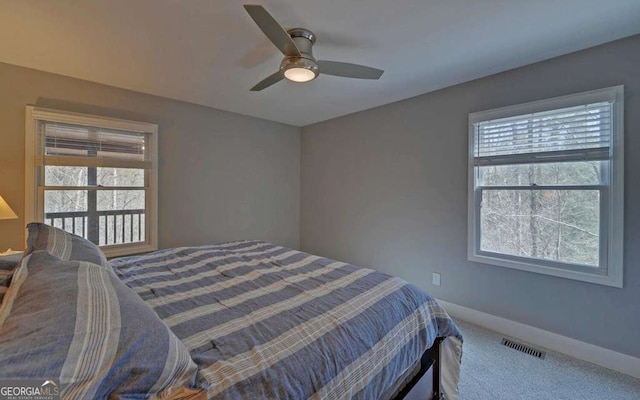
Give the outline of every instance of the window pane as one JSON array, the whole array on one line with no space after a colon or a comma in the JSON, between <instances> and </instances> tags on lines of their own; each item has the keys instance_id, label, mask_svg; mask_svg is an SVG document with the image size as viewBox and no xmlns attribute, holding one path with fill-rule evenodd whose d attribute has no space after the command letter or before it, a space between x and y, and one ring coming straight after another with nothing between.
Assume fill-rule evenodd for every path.
<instances>
[{"instance_id":1,"label":"window pane","mask_svg":"<svg viewBox=\"0 0 640 400\"><path fill-rule=\"evenodd\" d=\"M93 182L98 185L105 186L144 187L145 181L145 170L132 168L84 167L58 166L45 166L45 186L87 186L89 183L88 175L94 170L97 172Z\"/></svg>"},{"instance_id":2,"label":"window pane","mask_svg":"<svg viewBox=\"0 0 640 400\"><path fill-rule=\"evenodd\" d=\"M97 210L100 211L135 210L144 210L145 206L145 190L101 190L97 192Z\"/></svg>"},{"instance_id":3,"label":"window pane","mask_svg":"<svg viewBox=\"0 0 640 400\"><path fill-rule=\"evenodd\" d=\"M140 242L145 240L145 190L101 190L97 192L97 206L99 218L99 245L106 245Z\"/></svg>"},{"instance_id":4,"label":"window pane","mask_svg":"<svg viewBox=\"0 0 640 400\"><path fill-rule=\"evenodd\" d=\"M480 185L488 186L511 185L517 185L530 186L531 184L544 185L581 185L600 184L601 168L601 163L607 161L582 161L578 162L544 163L488 166L478 167L480 172Z\"/></svg>"},{"instance_id":5,"label":"window pane","mask_svg":"<svg viewBox=\"0 0 640 400\"><path fill-rule=\"evenodd\" d=\"M44 210L45 214L51 213L72 212L85 212L87 209L87 190L47 190L44 195L45 199L45 208Z\"/></svg>"},{"instance_id":6,"label":"window pane","mask_svg":"<svg viewBox=\"0 0 640 400\"><path fill-rule=\"evenodd\" d=\"M97 184L103 186L141 187L144 187L145 169L121 168L115 168L97 167Z\"/></svg>"},{"instance_id":7,"label":"window pane","mask_svg":"<svg viewBox=\"0 0 640 400\"><path fill-rule=\"evenodd\" d=\"M599 266L600 193L598 190L483 190L480 222L481 232L480 249L484 251L593 266Z\"/></svg>"},{"instance_id":8,"label":"window pane","mask_svg":"<svg viewBox=\"0 0 640 400\"><path fill-rule=\"evenodd\" d=\"M87 167L54 166L45 166L45 186L87 186Z\"/></svg>"},{"instance_id":9,"label":"window pane","mask_svg":"<svg viewBox=\"0 0 640 400\"><path fill-rule=\"evenodd\" d=\"M44 194L45 205L44 212L44 222L48 224L65 230L80 236L86 237L87 200L88 191L82 190L47 190Z\"/></svg>"}]
</instances>

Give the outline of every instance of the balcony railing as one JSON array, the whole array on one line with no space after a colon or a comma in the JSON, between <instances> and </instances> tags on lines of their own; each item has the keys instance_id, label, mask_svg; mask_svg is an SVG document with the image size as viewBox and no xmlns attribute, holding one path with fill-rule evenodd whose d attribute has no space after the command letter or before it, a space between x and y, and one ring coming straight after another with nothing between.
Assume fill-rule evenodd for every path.
<instances>
[{"instance_id":1,"label":"balcony railing","mask_svg":"<svg viewBox=\"0 0 640 400\"><path fill-rule=\"evenodd\" d=\"M66 231L86 238L99 245L108 245L141 242L145 240L145 209L138 209L136 210L128 210L64 212L50 212L45 214L45 223L62 229Z\"/></svg>"}]
</instances>

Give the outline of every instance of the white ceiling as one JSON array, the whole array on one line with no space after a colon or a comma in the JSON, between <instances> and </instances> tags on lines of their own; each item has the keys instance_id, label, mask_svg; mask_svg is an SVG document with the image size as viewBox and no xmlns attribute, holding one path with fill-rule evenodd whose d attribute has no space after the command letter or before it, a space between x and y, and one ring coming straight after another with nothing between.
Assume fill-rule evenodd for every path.
<instances>
[{"instance_id":1,"label":"white ceiling","mask_svg":"<svg viewBox=\"0 0 640 400\"><path fill-rule=\"evenodd\" d=\"M455 84L628 36L640 33L640 0L293 0L0 0L0 61L137 91L185 101L298 126L302 126L407 98ZM323 75L305 85L283 81L260 92L249 92L253 85L277 70L282 56L257 27L242 7L242 3L261 4L286 28L306 27L319 37L313 51L317 58L370 65L386 70L380 81L349 79Z\"/></svg>"}]
</instances>

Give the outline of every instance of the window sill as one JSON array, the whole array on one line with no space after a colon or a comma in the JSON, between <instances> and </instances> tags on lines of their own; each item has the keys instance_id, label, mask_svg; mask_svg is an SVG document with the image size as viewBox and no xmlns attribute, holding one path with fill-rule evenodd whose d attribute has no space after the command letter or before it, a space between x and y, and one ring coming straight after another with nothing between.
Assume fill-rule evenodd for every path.
<instances>
[{"instance_id":1,"label":"window sill","mask_svg":"<svg viewBox=\"0 0 640 400\"><path fill-rule=\"evenodd\" d=\"M596 272L592 273L542 265L521 261L511 260L485 255L469 253L468 258L469 261L498 266L542 274L591 283L620 288L623 288L622 275L617 276L613 274L600 274Z\"/></svg>"},{"instance_id":2,"label":"window sill","mask_svg":"<svg viewBox=\"0 0 640 400\"><path fill-rule=\"evenodd\" d=\"M137 243L135 244L128 244L118 245L102 246L101 248L107 258L109 259L117 257L126 256L149 252L157 250L157 246L147 243Z\"/></svg>"}]
</instances>

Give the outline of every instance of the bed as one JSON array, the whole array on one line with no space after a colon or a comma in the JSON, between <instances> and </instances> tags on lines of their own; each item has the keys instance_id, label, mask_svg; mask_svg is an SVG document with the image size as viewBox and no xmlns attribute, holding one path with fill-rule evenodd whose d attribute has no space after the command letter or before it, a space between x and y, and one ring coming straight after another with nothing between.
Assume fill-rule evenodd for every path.
<instances>
[{"instance_id":1,"label":"bed","mask_svg":"<svg viewBox=\"0 0 640 400\"><path fill-rule=\"evenodd\" d=\"M123 284L149 307L179 340L197 368L196 374L180 381L179 385L204 392L208 399L401 399L406 397L456 399L463 336L453 322L435 300L416 287L400 279L382 273L260 241L239 241L207 246L170 248L143 255L111 260L105 268L104 259L93 259L117 278L113 285ZM77 237L38 226L41 245L33 247L35 257L41 257L35 248L45 249L48 255L70 260L80 257L74 254L72 241L80 241ZM178 370L193 370L192 364ZM427 389L418 389L428 380ZM0 325L4 306L0 311Z\"/></svg>"}]
</instances>

